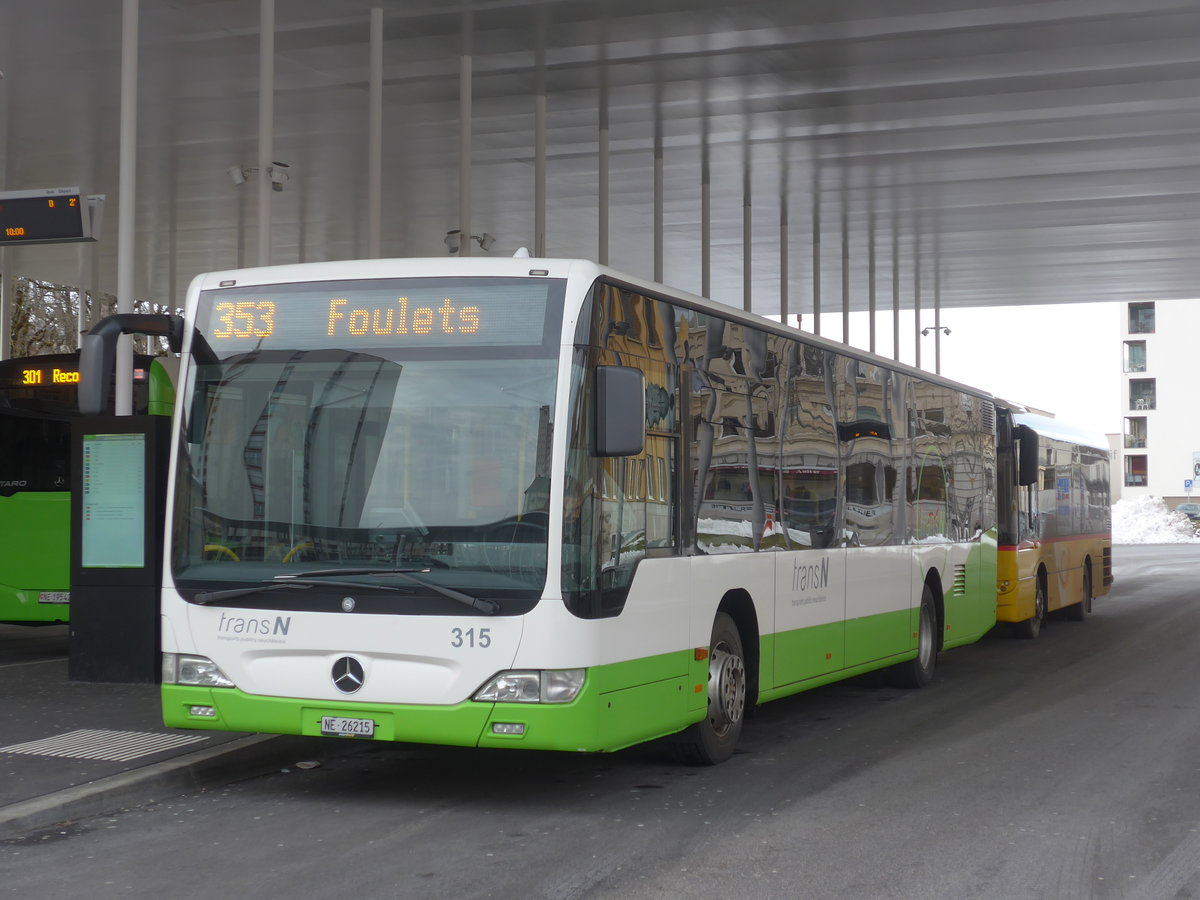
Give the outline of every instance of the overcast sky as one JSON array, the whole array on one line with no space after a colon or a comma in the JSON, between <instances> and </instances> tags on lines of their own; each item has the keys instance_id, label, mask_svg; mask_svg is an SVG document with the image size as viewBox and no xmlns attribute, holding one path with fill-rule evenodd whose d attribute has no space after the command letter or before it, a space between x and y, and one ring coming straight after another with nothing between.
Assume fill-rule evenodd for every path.
<instances>
[{"instance_id":1,"label":"overcast sky","mask_svg":"<svg viewBox=\"0 0 1200 900\"><path fill-rule=\"evenodd\" d=\"M1101 303L1013 306L942 310L940 323L952 332L941 337L941 374L1006 399L1042 409L1073 425L1102 433L1118 433L1123 429L1120 397L1121 361L1120 302ZM876 354L892 357L892 319L890 307L876 316ZM915 364L913 312L901 311L901 362ZM930 335L921 338L921 367L932 372L936 368L932 309L922 312L922 325L931 329ZM865 312L851 314L851 344L869 350L869 319ZM841 314L825 312L821 319L821 335L836 340L841 340ZM805 316L801 327L811 331L810 316Z\"/></svg>"}]
</instances>

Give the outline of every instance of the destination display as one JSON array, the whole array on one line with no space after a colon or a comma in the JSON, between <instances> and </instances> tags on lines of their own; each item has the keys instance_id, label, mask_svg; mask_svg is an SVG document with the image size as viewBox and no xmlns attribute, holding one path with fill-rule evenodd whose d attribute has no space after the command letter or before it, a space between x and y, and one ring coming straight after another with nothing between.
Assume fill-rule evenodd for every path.
<instances>
[{"instance_id":1,"label":"destination display","mask_svg":"<svg viewBox=\"0 0 1200 900\"><path fill-rule=\"evenodd\" d=\"M39 389L43 388L68 390L79 387L81 379L76 357L65 363L62 360L64 355L51 355L57 362L38 363L35 358L26 358L21 366L0 366L0 392L12 398L24 396L48 396L48 394L24 391L19 389ZM148 368L140 364L133 370L134 384L145 383L148 377Z\"/></svg>"},{"instance_id":2,"label":"destination display","mask_svg":"<svg viewBox=\"0 0 1200 900\"><path fill-rule=\"evenodd\" d=\"M561 290L561 282L544 278L448 278L327 282L235 288L205 292L196 322L216 353L260 349L337 347L354 348L483 346L496 347L543 344L547 305L552 292Z\"/></svg>"},{"instance_id":3,"label":"destination display","mask_svg":"<svg viewBox=\"0 0 1200 900\"><path fill-rule=\"evenodd\" d=\"M12 386L22 386L27 387L49 385L78 385L80 381L80 375L77 370L67 369L56 366L24 368L19 371L16 382Z\"/></svg>"}]
</instances>

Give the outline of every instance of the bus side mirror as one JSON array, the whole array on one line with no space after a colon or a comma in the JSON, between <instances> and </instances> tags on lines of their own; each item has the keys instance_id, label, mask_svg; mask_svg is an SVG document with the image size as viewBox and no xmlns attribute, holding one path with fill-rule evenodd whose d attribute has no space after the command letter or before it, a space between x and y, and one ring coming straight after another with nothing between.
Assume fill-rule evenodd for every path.
<instances>
[{"instance_id":1,"label":"bus side mirror","mask_svg":"<svg viewBox=\"0 0 1200 900\"><path fill-rule=\"evenodd\" d=\"M105 411L112 384L116 352L116 335L110 339L102 335L89 332L81 337L80 376L78 391L78 402L80 413L87 416L100 415Z\"/></svg>"},{"instance_id":2,"label":"bus side mirror","mask_svg":"<svg viewBox=\"0 0 1200 900\"><path fill-rule=\"evenodd\" d=\"M1039 452L1037 433L1027 425L1017 425L1014 432L1018 442L1018 485L1025 486L1036 484L1039 480Z\"/></svg>"},{"instance_id":3,"label":"bus side mirror","mask_svg":"<svg viewBox=\"0 0 1200 900\"><path fill-rule=\"evenodd\" d=\"M78 403L82 415L100 415L106 410L111 391L116 358L117 338L123 334L137 334L166 337L171 351L178 352L182 348L183 320L180 316L156 314L121 313L104 318L81 339L80 376Z\"/></svg>"},{"instance_id":4,"label":"bus side mirror","mask_svg":"<svg viewBox=\"0 0 1200 900\"><path fill-rule=\"evenodd\" d=\"M594 391L595 411L593 455L600 457L618 457L639 455L643 450L645 435L645 377L640 369L624 366L599 366L594 371Z\"/></svg>"}]
</instances>

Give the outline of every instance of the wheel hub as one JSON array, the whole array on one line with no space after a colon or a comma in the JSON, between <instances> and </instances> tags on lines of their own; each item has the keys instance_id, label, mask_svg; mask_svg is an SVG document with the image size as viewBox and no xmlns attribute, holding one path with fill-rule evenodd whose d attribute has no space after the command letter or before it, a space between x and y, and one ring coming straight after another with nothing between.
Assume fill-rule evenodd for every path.
<instances>
[{"instance_id":1,"label":"wheel hub","mask_svg":"<svg viewBox=\"0 0 1200 900\"><path fill-rule=\"evenodd\" d=\"M709 666L709 714L712 727L716 733L723 734L743 717L745 705L745 671L743 661L737 656L728 652L723 647L713 648Z\"/></svg>"}]
</instances>

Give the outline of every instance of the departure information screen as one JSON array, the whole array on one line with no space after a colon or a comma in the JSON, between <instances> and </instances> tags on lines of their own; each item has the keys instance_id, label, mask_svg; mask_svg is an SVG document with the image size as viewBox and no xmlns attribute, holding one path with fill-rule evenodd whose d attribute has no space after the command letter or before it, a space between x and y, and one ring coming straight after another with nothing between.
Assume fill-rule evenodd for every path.
<instances>
[{"instance_id":1,"label":"departure information screen","mask_svg":"<svg viewBox=\"0 0 1200 900\"><path fill-rule=\"evenodd\" d=\"M202 293L196 324L216 354L262 349L338 347L348 349L488 347L543 345L550 302L562 303L563 280L542 278L434 278L320 282L221 289Z\"/></svg>"},{"instance_id":2,"label":"departure information screen","mask_svg":"<svg viewBox=\"0 0 1200 900\"><path fill-rule=\"evenodd\" d=\"M34 244L89 240L91 236L85 198L80 195L78 188L58 188L36 191L12 192L0 193L0 244Z\"/></svg>"}]
</instances>

